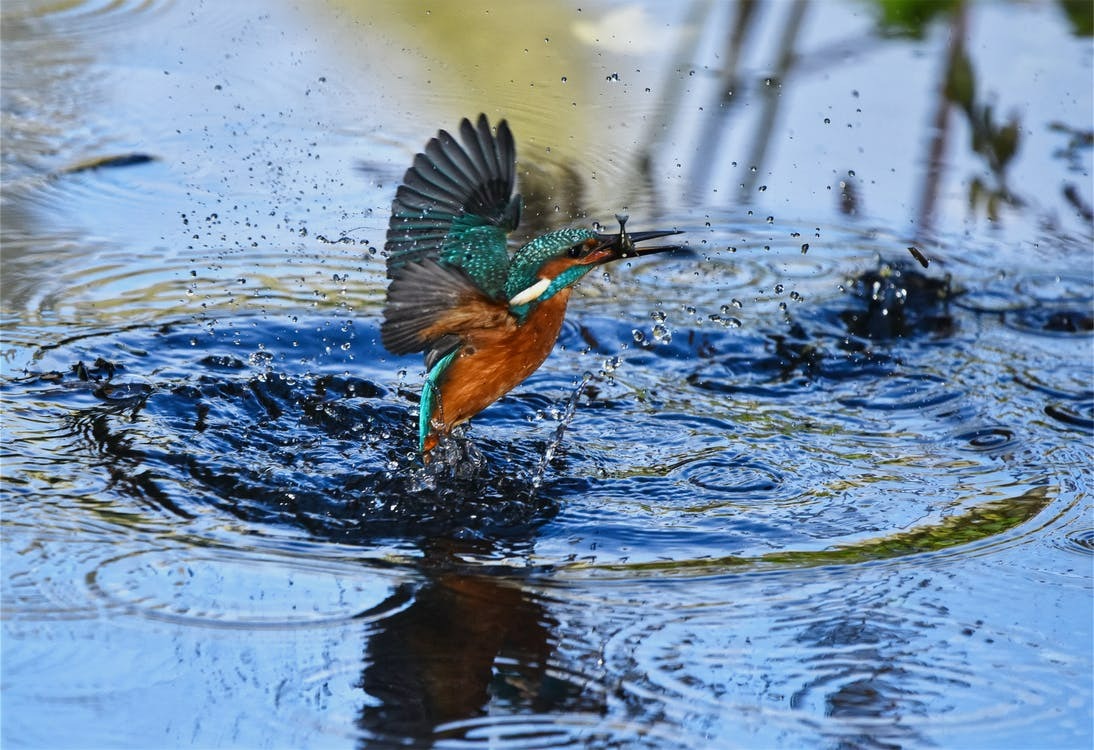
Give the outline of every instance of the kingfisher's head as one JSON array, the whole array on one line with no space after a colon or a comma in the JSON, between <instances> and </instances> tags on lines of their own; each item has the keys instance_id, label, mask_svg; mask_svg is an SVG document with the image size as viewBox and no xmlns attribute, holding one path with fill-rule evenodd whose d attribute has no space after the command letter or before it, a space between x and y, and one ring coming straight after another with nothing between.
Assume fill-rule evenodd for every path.
<instances>
[{"instance_id":1,"label":"kingfisher's head","mask_svg":"<svg viewBox=\"0 0 1094 750\"><path fill-rule=\"evenodd\" d=\"M628 233L625 226L628 217L617 215L621 230L615 234L602 234L587 228L569 228L554 231L536 238L518 250L511 262L505 290L511 310L520 318L524 318L533 306L572 286L593 268L613 261L681 249L674 245L637 247L635 243L681 233L678 229Z\"/></svg>"}]
</instances>

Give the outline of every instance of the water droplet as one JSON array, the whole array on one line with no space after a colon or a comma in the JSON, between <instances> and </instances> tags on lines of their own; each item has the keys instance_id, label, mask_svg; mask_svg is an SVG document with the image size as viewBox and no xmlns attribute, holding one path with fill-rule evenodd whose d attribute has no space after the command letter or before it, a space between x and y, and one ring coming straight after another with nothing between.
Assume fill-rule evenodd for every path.
<instances>
[{"instance_id":1,"label":"water droplet","mask_svg":"<svg viewBox=\"0 0 1094 750\"><path fill-rule=\"evenodd\" d=\"M566 83L568 79L567 78L566 76L562 76L561 78L561 82L564 83Z\"/></svg>"},{"instance_id":2,"label":"water droplet","mask_svg":"<svg viewBox=\"0 0 1094 750\"><path fill-rule=\"evenodd\" d=\"M830 124L831 124L831 122L830 118L825 117L823 121L825 125Z\"/></svg>"},{"instance_id":3,"label":"water droplet","mask_svg":"<svg viewBox=\"0 0 1094 750\"><path fill-rule=\"evenodd\" d=\"M736 298L731 299L731 304L738 309L742 309L743 305L742 301Z\"/></svg>"},{"instance_id":4,"label":"water droplet","mask_svg":"<svg viewBox=\"0 0 1094 750\"><path fill-rule=\"evenodd\" d=\"M265 368L269 366L273 359L273 355L269 352L260 350L250 354L248 358L249 364L252 366Z\"/></svg>"},{"instance_id":5,"label":"water droplet","mask_svg":"<svg viewBox=\"0 0 1094 750\"><path fill-rule=\"evenodd\" d=\"M637 329L633 329L632 334L633 340L637 343L643 343L645 340L645 335L642 331Z\"/></svg>"},{"instance_id":6,"label":"water droplet","mask_svg":"<svg viewBox=\"0 0 1094 750\"><path fill-rule=\"evenodd\" d=\"M758 187L758 192L766 192L767 188L767 186L766 185L762 185Z\"/></svg>"},{"instance_id":7,"label":"water droplet","mask_svg":"<svg viewBox=\"0 0 1094 750\"><path fill-rule=\"evenodd\" d=\"M780 283L778 283L774 285L774 292L777 294L781 294L784 290L784 285Z\"/></svg>"},{"instance_id":8,"label":"water droplet","mask_svg":"<svg viewBox=\"0 0 1094 750\"><path fill-rule=\"evenodd\" d=\"M809 248L809 243L803 243L801 246L801 252L802 254L806 254Z\"/></svg>"},{"instance_id":9,"label":"water droplet","mask_svg":"<svg viewBox=\"0 0 1094 750\"><path fill-rule=\"evenodd\" d=\"M654 326L652 333L654 340L659 343L667 344L671 342L672 336L671 332L667 327L662 324L658 324Z\"/></svg>"},{"instance_id":10,"label":"water droplet","mask_svg":"<svg viewBox=\"0 0 1094 750\"><path fill-rule=\"evenodd\" d=\"M650 318L658 323L663 323L666 319L666 312L659 310L657 310L650 313Z\"/></svg>"}]
</instances>

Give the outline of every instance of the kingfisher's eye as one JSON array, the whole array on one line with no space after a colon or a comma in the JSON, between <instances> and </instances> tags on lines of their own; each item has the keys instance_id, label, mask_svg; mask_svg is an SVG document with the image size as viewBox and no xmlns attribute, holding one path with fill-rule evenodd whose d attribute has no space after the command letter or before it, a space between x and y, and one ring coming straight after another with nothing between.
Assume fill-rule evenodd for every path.
<instances>
[{"instance_id":1,"label":"kingfisher's eye","mask_svg":"<svg viewBox=\"0 0 1094 750\"><path fill-rule=\"evenodd\" d=\"M594 250L598 244L596 239L592 238L589 238L580 243L569 248L567 252L568 256L575 259L584 257Z\"/></svg>"}]
</instances>

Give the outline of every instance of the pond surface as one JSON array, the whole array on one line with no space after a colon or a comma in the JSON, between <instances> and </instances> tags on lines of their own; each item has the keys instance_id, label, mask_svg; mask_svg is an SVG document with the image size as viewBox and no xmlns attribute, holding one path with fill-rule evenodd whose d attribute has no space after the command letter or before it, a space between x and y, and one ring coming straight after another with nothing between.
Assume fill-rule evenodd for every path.
<instances>
[{"instance_id":1,"label":"pond surface","mask_svg":"<svg viewBox=\"0 0 1094 750\"><path fill-rule=\"evenodd\" d=\"M883 3L484 3L315 2L191 3L4 2L2 263L3 740L5 747L1055 747L1090 747L1092 736L1094 285L1091 206L1092 46L1082 3L939 4L930 18L883 18ZM429 136L481 111L509 120L517 139L526 233L630 213L633 230L678 227L695 256L623 264L581 284L554 355L526 383L477 418L469 434L487 466L460 478L425 472L414 457L421 360L388 355L379 344L386 217L400 176Z\"/></svg>"}]
</instances>

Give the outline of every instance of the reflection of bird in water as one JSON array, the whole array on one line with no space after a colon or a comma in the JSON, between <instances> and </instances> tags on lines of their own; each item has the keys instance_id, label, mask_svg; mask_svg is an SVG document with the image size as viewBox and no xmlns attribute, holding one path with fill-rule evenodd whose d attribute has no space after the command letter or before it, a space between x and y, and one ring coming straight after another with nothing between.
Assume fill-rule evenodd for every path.
<instances>
[{"instance_id":1,"label":"reflection of bird in water","mask_svg":"<svg viewBox=\"0 0 1094 750\"><path fill-rule=\"evenodd\" d=\"M622 216L619 233L608 235L584 228L567 228L540 235L510 255L506 237L519 223L523 200L515 193L515 143L504 119L493 132L484 114L473 124L465 118L460 125L460 142L442 129L415 158L395 195L385 248L390 282L381 333L383 345L395 354L424 351L427 374L420 404L419 431L420 448L426 456L451 429L471 418L527 378L548 356L558 336L572 287L590 270L611 261L676 249L672 246L637 248L634 243L675 234L676 230L628 233Z\"/></svg>"},{"instance_id":2,"label":"reflection of bird in water","mask_svg":"<svg viewBox=\"0 0 1094 750\"><path fill-rule=\"evenodd\" d=\"M478 565L464 566L465 559L500 559L499 555L520 554L486 540L434 537L422 545L421 585L402 587L378 608L392 613L371 626L359 687L365 692L356 724L364 733L360 747L431 747L446 740L474 745L471 734L496 720L504 724L506 715L602 715L607 711L604 696L594 680L569 672L565 657L556 654L559 624L541 598L529 592L508 570L501 576L488 574Z\"/></svg>"}]
</instances>

